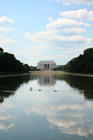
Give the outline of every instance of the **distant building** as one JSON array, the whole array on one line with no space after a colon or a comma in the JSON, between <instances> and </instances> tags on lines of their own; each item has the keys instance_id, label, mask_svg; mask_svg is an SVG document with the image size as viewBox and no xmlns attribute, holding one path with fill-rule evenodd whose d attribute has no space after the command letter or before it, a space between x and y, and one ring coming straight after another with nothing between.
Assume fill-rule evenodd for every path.
<instances>
[{"instance_id":1,"label":"distant building","mask_svg":"<svg viewBox=\"0 0 93 140\"><path fill-rule=\"evenodd\" d=\"M37 69L43 70L44 69L51 69L56 68L56 63L53 61L39 61L39 63L37 63Z\"/></svg>"}]
</instances>

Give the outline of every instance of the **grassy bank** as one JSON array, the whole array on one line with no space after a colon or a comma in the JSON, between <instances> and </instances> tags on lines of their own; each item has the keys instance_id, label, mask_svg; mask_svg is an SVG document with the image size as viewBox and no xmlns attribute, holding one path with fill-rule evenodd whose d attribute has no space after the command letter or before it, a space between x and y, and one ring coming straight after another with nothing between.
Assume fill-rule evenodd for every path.
<instances>
[{"instance_id":1,"label":"grassy bank","mask_svg":"<svg viewBox=\"0 0 93 140\"><path fill-rule=\"evenodd\" d=\"M54 71L54 74L64 74L71 75L80 76L93 77L93 74L88 74L76 73L72 73L61 71Z\"/></svg>"},{"instance_id":2,"label":"grassy bank","mask_svg":"<svg viewBox=\"0 0 93 140\"><path fill-rule=\"evenodd\" d=\"M41 74L46 75L60 75L64 74L68 75L81 76L89 77L93 77L93 74L86 74L76 73L72 73L61 71L50 71L52 72L46 71L30 71L29 73L25 73L15 74L4 74L6 75L2 74L4 75L0 74L0 77L10 77L17 76L21 76L30 75L28 74L33 75L43 75Z\"/></svg>"},{"instance_id":3,"label":"grassy bank","mask_svg":"<svg viewBox=\"0 0 93 140\"><path fill-rule=\"evenodd\" d=\"M40 74L40 71L30 71L29 74L38 75Z\"/></svg>"},{"instance_id":4,"label":"grassy bank","mask_svg":"<svg viewBox=\"0 0 93 140\"><path fill-rule=\"evenodd\" d=\"M24 76L30 74L28 73L23 73L19 74L1 74L0 77L9 77L20 76Z\"/></svg>"}]
</instances>

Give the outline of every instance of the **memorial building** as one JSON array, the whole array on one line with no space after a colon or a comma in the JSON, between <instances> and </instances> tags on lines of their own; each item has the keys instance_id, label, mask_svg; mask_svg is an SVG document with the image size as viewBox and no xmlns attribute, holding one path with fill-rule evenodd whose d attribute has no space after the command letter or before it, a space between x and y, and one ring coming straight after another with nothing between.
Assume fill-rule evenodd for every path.
<instances>
[{"instance_id":1,"label":"memorial building","mask_svg":"<svg viewBox=\"0 0 93 140\"><path fill-rule=\"evenodd\" d=\"M37 69L43 70L44 69L51 69L56 68L56 63L53 61L39 61L39 63L37 63Z\"/></svg>"}]
</instances>

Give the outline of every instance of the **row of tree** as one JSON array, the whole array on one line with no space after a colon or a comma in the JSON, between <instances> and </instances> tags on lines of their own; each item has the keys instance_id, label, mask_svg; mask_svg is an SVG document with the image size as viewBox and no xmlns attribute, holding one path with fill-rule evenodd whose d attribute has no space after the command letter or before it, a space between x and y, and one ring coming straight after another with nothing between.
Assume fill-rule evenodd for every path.
<instances>
[{"instance_id":1,"label":"row of tree","mask_svg":"<svg viewBox=\"0 0 93 140\"><path fill-rule=\"evenodd\" d=\"M54 70L60 70L68 72L79 73L93 73L93 48L90 48L85 50L84 51L83 55L81 54L77 57L70 60L66 65L62 65L58 67L56 67L58 68Z\"/></svg>"},{"instance_id":2,"label":"row of tree","mask_svg":"<svg viewBox=\"0 0 93 140\"><path fill-rule=\"evenodd\" d=\"M4 53L2 48L0 48L0 73L5 73L3 74L8 73L21 73L28 72L30 70L30 66L28 64L24 64L18 60L16 59L14 55L6 52L5 51Z\"/></svg>"}]
</instances>

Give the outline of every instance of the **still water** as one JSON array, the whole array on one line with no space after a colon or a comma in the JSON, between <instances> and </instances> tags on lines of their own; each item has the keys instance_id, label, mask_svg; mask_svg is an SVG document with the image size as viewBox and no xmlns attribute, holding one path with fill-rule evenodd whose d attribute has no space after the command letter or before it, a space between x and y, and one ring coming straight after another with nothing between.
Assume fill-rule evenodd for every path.
<instances>
[{"instance_id":1,"label":"still water","mask_svg":"<svg viewBox=\"0 0 93 140\"><path fill-rule=\"evenodd\" d=\"M93 140L93 78L64 75L60 76L59 75L55 76L51 76L47 77L39 76L34 76L14 77L0 78L0 140ZM32 89L29 88L32 87Z\"/></svg>"}]
</instances>

